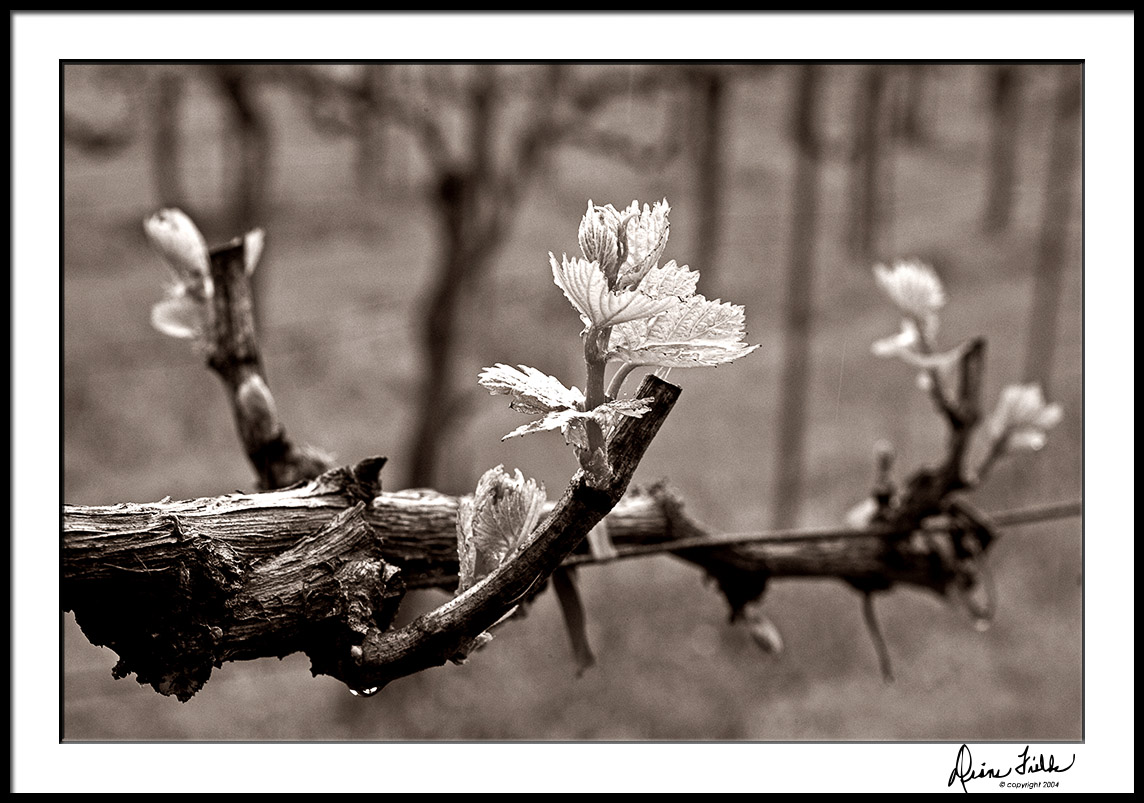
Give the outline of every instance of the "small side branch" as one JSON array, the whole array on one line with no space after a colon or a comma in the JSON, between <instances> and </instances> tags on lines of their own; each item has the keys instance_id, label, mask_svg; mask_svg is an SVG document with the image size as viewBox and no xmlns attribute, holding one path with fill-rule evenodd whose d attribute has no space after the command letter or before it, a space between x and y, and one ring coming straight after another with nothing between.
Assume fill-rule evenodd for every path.
<instances>
[{"instance_id":1,"label":"small side branch","mask_svg":"<svg viewBox=\"0 0 1144 803\"><path fill-rule=\"evenodd\" d=\"M211 251L210 266L214 290L212 300L212 325L209 333L208 364L219 375L229 392L240 438L246 453L256 472L261 489L282 488L317 476L331 467L328 459L312 448L300 447L287 438L265 378L255 327L254 300L250 279L248 245L245 237Z\"/></svg>"},{"instance_id":2,"label":"small side branch","mask_svg":"<svg viewBox=\"0 0 1144 803\"><path fill-rule=\"evenodd\" d=\"M480 582L456 598L397 630L371 630L360 652L347 653L331 673L355 688L381 688L394 680L442 664L456 656L466 654L473 643L529 593L532 588L547 578L585 537L589 529L602 519L620 500L641 457L677 399L680 389L649 375L639 390L639 396L652 399L650 411L641 419L624 419L609 446L611 474L607 483L595 487L584 472L579 470L553 511L519 551Z\"/></svg>"}]
</instances>

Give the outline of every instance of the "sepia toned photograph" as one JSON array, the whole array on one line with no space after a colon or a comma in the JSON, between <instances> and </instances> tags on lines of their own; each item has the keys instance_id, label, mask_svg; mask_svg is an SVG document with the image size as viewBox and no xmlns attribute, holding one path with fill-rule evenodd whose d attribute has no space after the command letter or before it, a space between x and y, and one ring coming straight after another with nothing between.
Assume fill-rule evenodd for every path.
<instances>
[{"instance_id":1,"label":"sepia toned photograph","mask_svg":"<svg viewBox=\"0 0 1144 803\"><path fill-rule=\"evenodd\" d=\"M1081 63L228 63L64 63L64 737L69 740L1078 740L1081 736Z\"/></svg>"},{"instance_id":2,"label":"sepia toned photograph","mask_svg":"<svg viewBox=\"0 0 1144 803\"><path fill-rule=\"evenodd\" d=\"M141 15L150 46L68 50L14 69L14 228L13 287L27 286L32 141L19 124L58 106L58 228L37 240L44 250L58 234L58 467L15 458L13 531L27 534L28 480L58 469L60 534L41 533L59 584L12 596L17 617L36 607L55 617L12 643L20 661L58 649L58 685L36 695L44 667L16 673L13 700L59 702L13 745L49 741L91 776L45 774L22 757L19 788L176 789L171 779L147 771L220 748L268 750L188 782L187 788L246 790L259 754L283 769L265 788L382 790L381 780L351 779L322 761L404 768L393 789L524 791L577 764L566 791L987 790L1125 788L1119 774L1098 775L1134 737L1105 725L1108 702L1093 689L1131 688L1131 582L1104 578L1132 554L1110 558L1105 471L1131 484L1133 453L1104 460L1111 424L1130 445L1132 427L1103 406L1131 404L1133 317L1094 303L1092 247L1111 219L1092 210L1109 201L1132 218L1131 152L1096 146L1114 74L1086 37L1070 50L1046 22L1044 46L939 50L919 59L916 43L880 58L846 58L852 48L736 47L746 30L809 32L807 15L539 15L518 35L509 14L353 15ZM654 40L656 17L729 37L724 59L703 48L567 50L597 24ZM21 455L35 432L43 402L18 401L11 428ZM172 45L181 19L183 36L217 33L221 58ZM1107 169L1097 155L1127 166L1112 197L1089 184ZM339 23L351 26L338 58L290 42L326 42ZM37 310L24 290L13 303L17 347ZM88 40L113 19L131 42L133 14L92 14ZM491 46L556 37L550 58ZM24 14L14 43L27 50L48 15ZM12 553L16 586L33 578L23 535ZM443 49L402 37L431 27L455 45ZM50 79L33 104L22 80L37 69ZM60 29L78 36L86 17L61 15ZM519 750L519 770L496 769L504 750ZM393 47L353 46L369 30ZM845 15L822 15L820 30L836 32ZM152 746L163 758L120 768ZM853 29L869 31L878 15L857 15ZM55 175L38 171L33 186L49 191ZM1126 333L1108 349L1106 326Z\"/></svg>"}]
</instances>

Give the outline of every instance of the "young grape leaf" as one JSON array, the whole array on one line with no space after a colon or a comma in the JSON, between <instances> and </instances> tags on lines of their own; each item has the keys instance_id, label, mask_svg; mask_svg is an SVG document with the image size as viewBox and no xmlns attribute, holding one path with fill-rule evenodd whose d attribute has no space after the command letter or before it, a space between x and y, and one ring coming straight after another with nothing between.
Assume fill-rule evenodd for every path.
<instances>
[{"instance_id":1,"label":"young grape leaf","mask_svg":"<svg viewBox=\"0 0 1144 803\"><path fill-rule=\"evenodd\" d=\"M460 579L458 593L465 591L500 565L511 551L532 533L540 519L546 497L544 487L532 480L526 480L517 468L512 476L505 472L501 464L483 474L472 497L463 497L460 503L457 522Z\"/></svg>"},{"instance_id":2,"label":"young grape leaf","mask_svg":"<svg viewBox=\"0 0 1144 803\"><path fill-rule=\"evenodd\" d=\"M668 214L671 209L664 198L651 207L644 203L642 213L636 200L619 216L624 225L627 251L625 261L620 265L616 286L617 290L633 289L641 286L641 281L657 264L666 246L669 234Z\"/></svg>"},{"instance_id":3,"label":"young grape leaf","mask_svg":"<svg viewBox=\"0 0 1144 803\"><path fill-rule=\"evenodd\" d=\"M550 253L554 281L577 310L586 326L600 329L648 317L667 308L676 299L654 299L639 290L624 290L616 292L610 291L608 280L597 263L578 258L568 259L566 254L559 264L554 255Z\"/></svg>"},{"instance_id":4,"label":"young grape leaf","mask_svg":"<svg viewBox=\"0 0 1144 803\"><path fill-rule=\"evenodd\" d=\"M151 323L158 331L171 337L183 339L199 339L205 332L206 308L205 302L187 293L184 285L174 285L168 289L167 297L153 306L151 312Z\"/></svg>"},{"instance_id":5,"label":"young grape leaf","mask_svg":"<svg viewBox=\"0 0 1144 803\"><path fill-rule=\"evenodd\" d=\"M685 299L673 297L668 308L650 318L628 322L613 328L608 359L618 359L633 365L650 365L685 368L717 365L733 361L757 349L745 342L745 315L743 306L707 300L701 294Z\"/></svg>"},{"instance_id":6,"label":"young grape leaf","mask_svg":"<svg viewBox=\"0 0 1144 803\"><path fill-rule=\"evenodd\" d=\"M173 273L176 283L186 288L187 293L197 298L205 298L211 295L210 261L208 248L205 239L192 220L179 209L170 208L158 211L144 220L145 233L151 245L167 264Z\"/></svg>"},{"instance_id":7,"label":"young grape leaf","mask_svg":"<svg viewBox=\"0 0 1144 803\"><path fill-rule=\"evenodd\" d=\"M592 411L592 416L600 425L606 440L608 440L623 416L639 418L651 409L651 400L646 398L638 399L619 399L604 403Z\"/></svg>"},{"instance_id":8,"label":"young grape leaf","mask_svg":"<svg viewBox=\"0 0 1144 803\"><path fill-rule=\"evenodd\" d=\"M582 409L585 399L583 393L576 388L566 388L558 379L525 365L520 365L519 370L498 362L493 368L487 368L479 375L478 382L493 395L512 395L511 408L529 414L542 414L571 409Z\"/></svg>"},{"instance_id":9,"label":"young grape leaf","mask_svg":"<svg viewBox=\"0 0 1144 803\"><path fill-rule=\"evenodd\" d=\"M938 312L947 302L944 288L934 269L929 265L916 260L897 260L891 268L879 263L874 268L875 278L880 288L901 311L918 320L926 320L936 316Z\"/></svg>"},{"instance_id":10,"label":"young grape leaf","mask_svg":"<svg viewBox=\"0 0 1144 803\"><path fill-rule=\"evenodd\" d=\"M640 285L640 291L654 298L663 298L674 296L684 299L689 298L695 294L700 274L696 271L690 270L688 266L678 266L674 260L669 260L664 266L654 268L646 275Z\"/></svg>"},{"instance_id":11,"label":"young grape leaf","mask_svg":"<svg viewBox=\"0 0 1144 803\"><path fill-rule=\"evenodd\" d=\"M522 425L501 438L502 441L513 437L517 437L536 432L559 429L565 433L567 443L574 443L573 439L568 434L569 428L576 419L590 418L590 415L574 409L568 409L549 413L542 418Z\"/></svg>"},{"instance_id":12,"label":"young grape leaf","mask_svg":"<svg viewBox=\"0 0 1144 803\"><path fill-rule=\"evenodd\" d=\"M151 324L159 331L171 337L198 340L205 334L210 315L209 304L213 293L209 252L204 238L192 220L182 211L173 208L161 210L145 218L143 226L148 240L170 269L172 281L166 291L166 297L151 308Z\"/></svg>"},{"instance_id":13,"label":"young grape leaf","mask_svg":"<svg viewBox=\"0 0 1144 803\"><path fill-rule=\"evenodd\" d=\"M620 416L641 417L650 410L651 399L624 399L605 403L591 411L586 412L575 409L560 410L549 413L540 419L521 426L504 436L501 440L541 431L560 429L564 435L566 442L579 448L588 448L585 421L594 420L598 422L606 438L617 425Z\"/></svg>"}]
</instances>

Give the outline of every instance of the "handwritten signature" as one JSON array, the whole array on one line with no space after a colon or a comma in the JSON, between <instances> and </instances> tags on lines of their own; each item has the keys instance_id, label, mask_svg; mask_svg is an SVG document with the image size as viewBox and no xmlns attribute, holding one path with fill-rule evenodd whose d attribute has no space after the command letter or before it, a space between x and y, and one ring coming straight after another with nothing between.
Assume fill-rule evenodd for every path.
<instances>
[{"instance_id":1,"label":"handwritten signature","mask_svg":"<svg viewBox=\"0 0 1144 803\"><path fill-rule=\"evenodd\" d=\"M956 781L960 781L963 791L968 792L967 782L983 778L994 779L1004 779L1014 773L1019 776L1031 775L1039 773L1062 773L1070 770L1075 762L1075 752L1068 766L1058 766L1054 754L1049 754L1047 758L1044 754L1030 755L1030 749L1027 745L1017 756L1021 763L1004 769L987 768L985 762L981 762L980 769L974 769L974 762L969 748L964 743L958 751L954 767L948 779L947 787L953 786Z\"/></svg>"}]
</instances>

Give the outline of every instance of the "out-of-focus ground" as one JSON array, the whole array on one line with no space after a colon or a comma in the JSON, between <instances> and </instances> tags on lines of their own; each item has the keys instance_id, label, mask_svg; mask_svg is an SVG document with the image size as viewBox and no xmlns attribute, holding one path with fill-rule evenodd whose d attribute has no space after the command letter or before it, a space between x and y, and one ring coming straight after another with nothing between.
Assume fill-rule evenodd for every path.
<instances>
[{"instance_id":1,"label":"out-of-focus ground","mask_svg":"<svg viewBox=\"0 0 1144 803\"><path fill-rule=\"evenodd\" d=\"M311 677L304 656L225 664L188 704L110 675L117 656L87 642L70 613L63 615L63 737L70 740L966 740L1062 741L1082 737L1081 521L1070 519L1009 530L990 552L999 608L992 629L977 633L965 611L913 590L884 595L878 605L898 681L883 684L854 591L837 582L775 582L766 604L787 645L779 657L763 654L745 631L727 625L726 604L695 568L666 557L621 562L580 572L598 666L576 679L559 610L548 594L463 667L450 666L399 681L373 698L356 698L330 677ZM479 369L497 362L526 363L582 387L578 317L552 282L547 252L576 252L576 228L586 203L670 200L673 227L666 255L701 271L700 293L745 305L750 339L764 348L729 367L672 372L685 393L636 473L636 483L666 478L686 498L689 512L720 532L764 530L771 520L775 433L793 153L784 135L793 75L782 66L736 83L729 100L728 186L718 268L712 272L689 250L698 213L688 167L678 162L653 175L581 151L563 150L532 186L488 283L468 313L456 383L474 390L438 486L455 494L472 488L483 470L501 462L542 480L555 496L576 466L556 433L499 441L525 419L475 385ZM290 435L333 452L341 463L386 454L391 490L408 465L407 440L417 397L416 315L436 256L435 223L415 181L391 165L391 189L365 202L355 188L353 142L315 134L296 102L280 90L262 96L274 113L272 208L267 216L262 343L269 382ZM161 297L164 269L143 238L141 220L155 209L146 137L110 159L64 150L64 501L81 505L196 497L254 488L220 384L185 343L163 337L149 326L150 306ZM982 234L989 124L984 66L935 67L927 91L927 143L895 150L886 254L929 259L944 277L949 297L940 337L947 346L979 333L989 339L985 397L990 405L1005 384L1021 379L1045 181L1055 75L1052 66L1027 67L1013 224L1003 236ZM823 172L803 525L835 524L870 490L875 440L889 438L897 451L897 477L940 454L944 432L908 366L872 357L869 343L896 330L899 318L875 287L869 264L856 264L843 247L848 162L842 146L831 150ZM974 500L988 511L1081 497L1081 265L1065 268L1051 397L1066 413L1041 454L1004 462ZM211 95L192 84L184 124L189 205L213 244L239 233L218 218L224 174L219 113ZM830 65L824 121L834 142L846 143L856 69ZM76 73L64 106L98 115L103 90ZM613 123L641 127L645 103L613 108ZM1080 199L1068 227L1071 252L1080 255ZM443 595L422 595L410 605L437 604Z\"/></svg>"}]
</instances>

